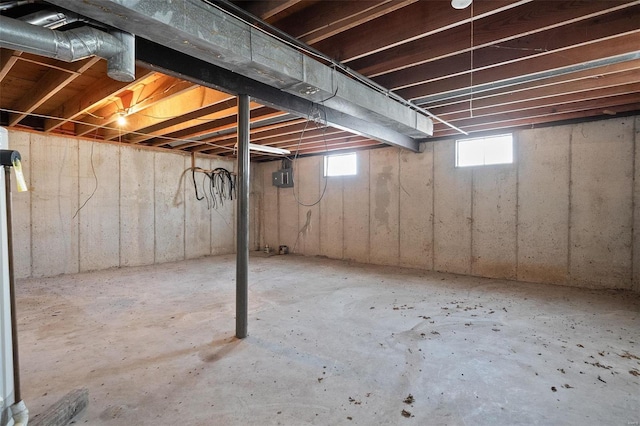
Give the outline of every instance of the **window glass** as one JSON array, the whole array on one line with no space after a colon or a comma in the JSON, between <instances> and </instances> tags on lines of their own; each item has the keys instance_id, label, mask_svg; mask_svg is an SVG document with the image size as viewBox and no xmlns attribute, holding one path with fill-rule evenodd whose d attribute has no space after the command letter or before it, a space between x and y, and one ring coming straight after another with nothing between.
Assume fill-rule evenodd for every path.
<instances>
[{"instance_id":1,"label":"window glass","mask_svg":"<svg viewBox=\"0 0 640 426\"><path fill-rule=\"evenodd\" d=\"M349 176L357 174L357 158L355 153L351 153L349 154L342 154L325 156L324 167L324 176Z\"/></svg>"},{"instance_id":2,"label":"window glass","mask_svg":"<svg viewBox=\"0 0 640 426\"><path fill-rule=\"evenodd\" d=\"M463 139L456 141L456 167L462 167L513 163L513 139L511 134L483 138Z\"/></svg>"}]
</instances>

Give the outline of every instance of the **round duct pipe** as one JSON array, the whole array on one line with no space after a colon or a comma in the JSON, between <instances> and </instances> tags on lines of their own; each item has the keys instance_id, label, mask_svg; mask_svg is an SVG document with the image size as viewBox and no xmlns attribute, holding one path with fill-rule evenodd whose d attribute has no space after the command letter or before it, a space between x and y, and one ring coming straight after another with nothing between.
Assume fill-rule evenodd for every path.
<instances>
[{"instance_id":1,"label":"round duct pipe","mask_svg":"<svg viewBox=\"0 0 640 426\"><path fill-rule=\"evenodd\" d=\"M34 25L0 15L0 47L27 52L68 62L72 62L96 55L108 60L108 75L119 81L129 82L135 80L135 41L133 35L116 30L111 34L86 26L65 31L54 30Z\"/></svg>"},{"instance_id":2,"label":"round duct pipe","mask_svg":"<svg viewBox=\"0 0 640 426\"><path fill-rule=\"evenodd\" d=\"M121 42L124 47L123 49L108 59L108 68L107 72L108 76L115 80L125 82L130 82L135 80L135 36L126 32L118 31L111 34L116 39Z\"/></svg>"}]
</instances>

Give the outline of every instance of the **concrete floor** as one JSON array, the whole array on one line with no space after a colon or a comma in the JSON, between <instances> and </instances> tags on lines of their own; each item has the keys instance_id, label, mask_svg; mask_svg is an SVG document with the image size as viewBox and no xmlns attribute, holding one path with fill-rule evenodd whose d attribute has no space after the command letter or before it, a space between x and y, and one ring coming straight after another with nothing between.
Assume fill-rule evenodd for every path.
<instances>
[{"instance_id":1,"label":"concrete floor","mask_svg":"<svg viewBox=\"0 0 640 426\"><path fill-rule=\"evenodd\" d=\"M235 259L231 255L160 265L19 281L19 322L24 399L35 416L72 389L88 387L91 405L79 423L94 425L337 425L411 424L418 425L637 425L640 419L640 295L626 292L600 291L475 278L288 255L251 259L249 337L241 342L234 338ZM414 402L404 403L411 393Z\"/></svg>"}]
</instances>

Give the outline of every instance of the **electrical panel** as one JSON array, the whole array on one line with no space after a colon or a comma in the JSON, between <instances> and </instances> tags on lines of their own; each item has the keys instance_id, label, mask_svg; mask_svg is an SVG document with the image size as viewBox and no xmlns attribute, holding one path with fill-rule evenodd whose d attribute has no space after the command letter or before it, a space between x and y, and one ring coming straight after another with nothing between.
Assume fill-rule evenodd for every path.
<instances>
[{"instance_id":1,"label":"electrical panel","mask_svg":"<svg viewBox=\"0 0 640 426\"><path fill-rule=\"evenodd\" d=\"M284 188L294 187L292 168L285 168L272 173L272 182L273 186Z\"/></svg>"}]
</instances>

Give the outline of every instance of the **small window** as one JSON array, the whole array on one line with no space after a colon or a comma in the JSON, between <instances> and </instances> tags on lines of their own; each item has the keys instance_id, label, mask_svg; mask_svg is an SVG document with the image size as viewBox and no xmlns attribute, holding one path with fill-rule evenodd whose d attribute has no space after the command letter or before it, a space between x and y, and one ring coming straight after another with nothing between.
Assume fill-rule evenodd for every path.
<instances>
[{"instance_id":1,"label":"small window","mask_svg":"<svg viewBox=\"0 0 640 426\"><path fill-rule=\"evenodd\" d=\"M480 166L484 165L507 164L513 163L513 139L511 134L479 138L456 140L456 167Z\"/></svg>"},{"instance_id":2,"label":"small window","mask_svg":"<svg viewBox=\"0 0 640 426\"><path fill-rule=\"evenodd\" d=\"M330 155L324 157L324 177L335 176L352 176L357 174L357 158L355 153L348 154Z\"/></svg>"}]
</instances>

